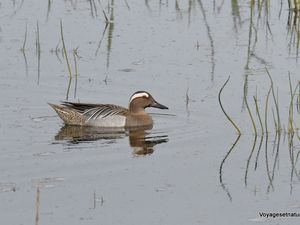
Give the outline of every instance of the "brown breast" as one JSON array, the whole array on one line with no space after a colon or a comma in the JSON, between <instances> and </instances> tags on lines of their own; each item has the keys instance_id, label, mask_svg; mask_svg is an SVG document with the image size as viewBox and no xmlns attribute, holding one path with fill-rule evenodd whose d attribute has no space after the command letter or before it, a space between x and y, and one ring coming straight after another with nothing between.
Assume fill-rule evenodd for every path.
<instances>
[{"instance_id":1,"label":"brown breast","mask_svg":"<svg viewBox=\"0 0 300 225\"><path fill-rule=\"evenodd\" d=\"M126 121L125 127L137 127L148 126L152 128L153 124L152 118L146 113L141 115L136 114L130 115L127 116Z\"/></svg>"}]
</instances>

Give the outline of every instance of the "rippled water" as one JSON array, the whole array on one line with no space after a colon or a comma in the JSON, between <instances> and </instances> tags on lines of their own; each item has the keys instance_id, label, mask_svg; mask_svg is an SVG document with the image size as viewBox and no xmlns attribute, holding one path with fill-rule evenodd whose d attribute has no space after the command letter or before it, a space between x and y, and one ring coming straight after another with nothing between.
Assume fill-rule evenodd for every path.
<instances>
[{"instance_id":1,"label":"rippled water","mask_svg":"<svg viewBox=\"0 0 300 225\"><path fill-rule=\"evenodd\" d=\"M179 1L131 1L127 0L115 1L51 1L14 0L10 1L0 1L0 100L0 224L225 224L299 224L299 218L281 218L269 219L258 216L260 212L299 212L299 140L298 136L299 116L297 108L299 93L298 26L299 20L295 11L289 11L288 1L268 1L254 2L251 8L250 1L203 1L199 0ZM127 106L130 95L137 90L147 90L160 102L169 107L169 111L149 110L155 123L153 129L136 131L107 131L76 127L66 127L47 103L57 103L62 100L102 103L110 103ZM221 100L226 111L242 131L240 136L223 114L218 101L218 93L229 75L229 81L222 92ZM62 47L60 21L63 29L64 39L73 76L71 82L68 77L69 72ZM256 97L264 132L262 132L253 97ZM247 108L247 102L258 133L256 137ZM291 95L291 89L295 91L295 96ZM273 94L270 88L273 81ZM267 76L267 69L272 79Z\"/></svg>"}]
</instances>

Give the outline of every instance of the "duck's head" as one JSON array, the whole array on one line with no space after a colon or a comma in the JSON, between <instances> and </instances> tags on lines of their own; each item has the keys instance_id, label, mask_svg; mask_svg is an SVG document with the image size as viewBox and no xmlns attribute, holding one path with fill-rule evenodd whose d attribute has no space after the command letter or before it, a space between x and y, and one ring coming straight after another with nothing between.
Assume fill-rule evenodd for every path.
<instances>
[{"instance_id":1,"label":"duck's head","mask_svg":"<svg viewBox=\"0 0 300 225\"><path fill-rule=\"evenodd\" d=\"M135 113L144 112L144 109L148 107L152 107L162 109L167 109L169 108L157 102L148 92L144 91L137 91L130 97L129 106L129 110L131 113Z\"/></svg>"}]
</instances>

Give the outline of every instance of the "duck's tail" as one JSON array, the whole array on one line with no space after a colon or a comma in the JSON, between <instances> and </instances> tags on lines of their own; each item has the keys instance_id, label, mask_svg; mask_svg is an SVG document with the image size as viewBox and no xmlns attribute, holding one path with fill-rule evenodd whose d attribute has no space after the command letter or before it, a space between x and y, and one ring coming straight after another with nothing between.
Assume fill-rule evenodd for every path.
<instances>
[{"instance_id":1,"label":"duck's tail","mask_svg":"<svg viewBox=\"0 0 300 225\"><path fill-rule=\"evenodd\" d=\"M66 123L64 124L73 125L82 125L84 121L83 120L82 116L77 112L65 106L48 103L56 112L61 119Z\"/></svg>"}]
</instances>

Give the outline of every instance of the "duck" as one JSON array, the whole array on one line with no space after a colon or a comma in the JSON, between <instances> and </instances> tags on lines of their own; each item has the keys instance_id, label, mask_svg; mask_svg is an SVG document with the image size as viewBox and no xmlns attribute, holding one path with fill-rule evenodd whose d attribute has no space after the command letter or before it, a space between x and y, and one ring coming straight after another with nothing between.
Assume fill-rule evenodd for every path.
<instances>
[{"instance_id":1,"label":"duck","mask_svg":"<svg viewBox=\"0 0 300 225\"><path fill-rule=\"evenodd\" d=\"M128 108L123 107L118 105L110 104L79 103L75 102L63 101L60 105L48 103L56 112L66 125L71 125L88 126L108 128L125 128L142 127L146 127L153 128L153 121L151 117L145 110L146 108L151 107L161 109L168 109L168 107L159 103L153 98L151 94L145 91L137 91L131 95Z\"/></svg>"}]
</instances>

